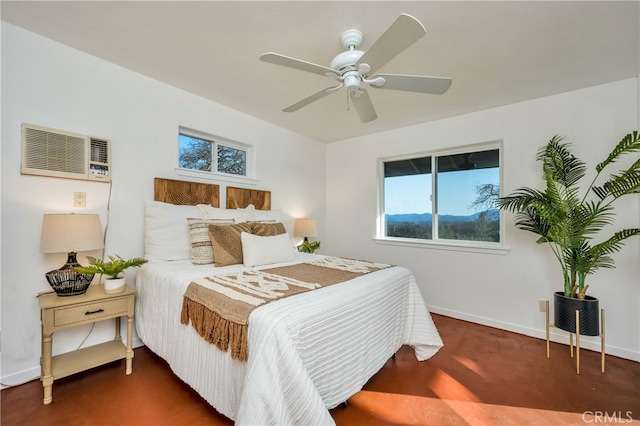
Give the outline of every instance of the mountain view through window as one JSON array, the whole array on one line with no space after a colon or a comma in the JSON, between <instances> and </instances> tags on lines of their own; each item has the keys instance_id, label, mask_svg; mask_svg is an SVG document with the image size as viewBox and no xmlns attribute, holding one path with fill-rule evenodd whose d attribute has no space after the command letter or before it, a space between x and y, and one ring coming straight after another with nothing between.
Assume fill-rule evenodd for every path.
<instances>
[{"instance_id":1,"label":"mountain view through window","mask_svg":"<svg viewBox=\"0 0 640 426\"><path fill-rule=\"evenodd\" d=\"M434 155L384 162L384 237L419 239L424 240L448 240L494 242L500 242L500 214L493 204L499 195L500 176L499 161L499 149L486 150L445 155Z\"/></svg>"}]
</instances>

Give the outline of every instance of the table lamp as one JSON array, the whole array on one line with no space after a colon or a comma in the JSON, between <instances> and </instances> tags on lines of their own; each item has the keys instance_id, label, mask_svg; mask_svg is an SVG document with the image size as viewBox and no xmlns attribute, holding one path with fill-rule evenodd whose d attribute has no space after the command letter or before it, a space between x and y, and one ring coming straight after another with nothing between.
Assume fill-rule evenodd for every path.
<instances>
[{"instance_id":1,"label":"table lamp","mask_svg":"<svg viewBox=\"0 0 640 426\"><path fill-rule=\"evenodd\" d=\"M294 225L294 237L303 237L305 242L308 242L308 237L317 237L317 229L316 220L314 219L302 218L304 219L296 219Z\"/></svg>"},{"instance_id":2,"label":"table lamp","mask_svg":"<svg viewBox=\"0 0 640 426\"><path fill-rule=\"evenodd\" d=\"M58 296L70 296L82 294L86 292L95 274L78 273L74 268L81 265L76 260L77 251L88 251L104 248L99 214L44 214L43 218L40 249L41 253L58 253L67 252L68 256L67 262L58 269L50 271L45 274L47 280Z\"/></svg>"}]
</instances>

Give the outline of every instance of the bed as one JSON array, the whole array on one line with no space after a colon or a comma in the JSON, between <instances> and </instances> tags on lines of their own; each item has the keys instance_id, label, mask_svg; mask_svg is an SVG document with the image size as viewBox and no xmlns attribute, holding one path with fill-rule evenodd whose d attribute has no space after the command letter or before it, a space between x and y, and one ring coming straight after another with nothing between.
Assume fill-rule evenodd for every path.
<instances>
[{"instance_id":1,"label":"bed","mask_svg":"<svg viewBox=\"0 0 640 426\"><path fill-rule=\"evenodd\" d=\"M234 216L236 221L251 218L256 221L276 222L283 217L281 212L271 210L271 192L227 187L227 209L219 209L219 188L215 185L155 178L155 201L148 201L145 207L145 255L150 261L138 270L136 281L136 327L138 335L148 348L167 361L174 373L195 390L219 412L240 424L335 424L328 410L344 402L364 385L403 344L412 346L418 360L426 360L438 351L442 343L412 274L404 267L390 266L329 286L283 298L261 305L251 312L248 319L248 356L246 361L234 359L229 351L222 351L201 337L193 327L180 321L184 296L191 283L205 277L223 274L232 274L248 269L242 264L217 265L213 263L194 264L192 236L178 235L180 229L188 235L185 219L199 213L210 220L212 211L221 221ZM330 256L295 252L291 243L292 256L286 261L254 266L255 271L326 261Z\"/></svg>"}]
</instances>

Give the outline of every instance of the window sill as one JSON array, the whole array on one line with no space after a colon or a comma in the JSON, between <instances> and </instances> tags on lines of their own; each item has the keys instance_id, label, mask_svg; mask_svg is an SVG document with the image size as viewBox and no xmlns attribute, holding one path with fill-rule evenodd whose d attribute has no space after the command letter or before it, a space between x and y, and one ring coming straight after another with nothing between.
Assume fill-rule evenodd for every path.
<instances>
[{"instance_id":1,"label":"window sill","mask_svg":"<svg viewBox=\"0 0 640 426\"><path fill-rule=\"evenodd\" d=\"M203 179L207 180L229 182L238 184L255 185L259 183L258 179L242 176L236 176L225 174L216 173L193 170L176 167L175 171L177 175L186 177Z\"/></svg>"},{"instance_id":2,"label":"window sill","mask_svg":"<svg viewBox=\"0 0 640 426\"><path fill-rule=\"evenodd\" d=\"M505 246L495 244L484 244L480 243L472 245L468 243L445 242L441 241L436 242L423 240L417 240L398 238L374 238L373 241L377 244L410 247L425 249L446 250L450 251L467 252L480 253L496 255L505 255L509 253L510 248Z\"/></svg>"}]
</instances>

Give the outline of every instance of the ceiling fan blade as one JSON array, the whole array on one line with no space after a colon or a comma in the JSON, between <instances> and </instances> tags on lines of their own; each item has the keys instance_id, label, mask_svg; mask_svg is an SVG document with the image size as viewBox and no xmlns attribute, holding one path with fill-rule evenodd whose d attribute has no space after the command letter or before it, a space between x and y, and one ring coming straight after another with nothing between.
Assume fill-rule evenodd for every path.
<instances>
[{"instance_id":1,"label":"ceiling fan blade","mask_svg":"<svg viewBox=\"0 0 640 426\"><path fill-rule=\"evenodd\" d=\"M410 15L402 13L394 22L373 44L361 57L357 62L356 67L363 63L368 64L371 68L371 72L374 72L425 35L426 31L423 25L415 18Z\"/></svg>"},{"instance_id":2,"label":"ceiling fan blade","mask_svg":"<svg viewBox=\"0 0 640 426\"><path fill-rule=\"evenodd\" d=\"M377 74L370 79L372 80L379 77L384 78L385 82L382 86L371 85L371 87L375 87L381 89L386 89L435 94L442 94L446 92L452 84L451 78L439 77L419 76L391 74Z\"/></svg>"},{"instance_id":3,"label":"ceiling fan blade","mask_svg":"<svg viewBox=\"0 0 640 426\"><path fill-rule=\"evenodd\" d=\"M282 110L284 112L294 112L326 96L333 92L328 90L333 88L327 88L315 93L310 96L299 101L289 106Z\"/></svg>"},{"instance_id":4,"label":"ceiling fan blade","mask_svg":"<svg viewBox=\"0 0 640 426\"><path fill-rule=\"evenodd\" d=\"M367 91L364 89L359 89L358 91L351 93L350 97L355 108L362 123L366 123L374 120L378 117L369 96Z\"/></svg>"},{"instance_id":5,"label":"ceiling fan blade","mask_svg":"<svg viewBox=\"0 0 640 426\"><path fill-rule=\"evenodd\" d=\"M271 52L267 52L260 56L260 60L264 62L275 64L317 74L324 76L328 73L339 75L339 72L330 68L287 56Z\"/></svg>"}]
</instances>

